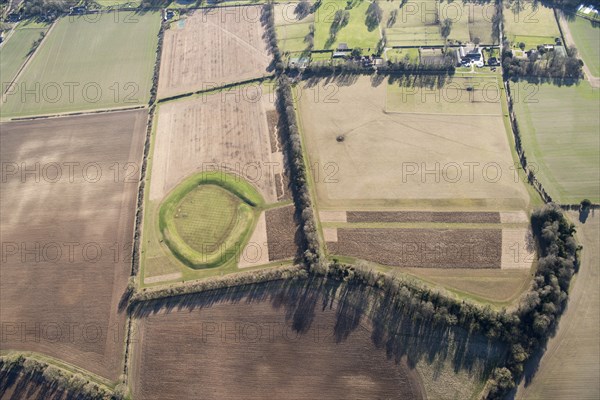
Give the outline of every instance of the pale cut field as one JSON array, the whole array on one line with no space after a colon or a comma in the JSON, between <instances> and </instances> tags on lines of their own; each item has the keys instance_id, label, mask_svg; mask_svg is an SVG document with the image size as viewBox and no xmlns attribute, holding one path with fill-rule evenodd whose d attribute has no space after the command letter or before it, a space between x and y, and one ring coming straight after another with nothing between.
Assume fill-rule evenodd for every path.
<instances>
[{"instance_id":1,"label":"pale cut field","mask_svg":"<svg viewBox=\"0 0 600 400\"><path fill-rule=\"evenodd\" d=\"M274 109L274 97L263 84L244 87L237 87L229 91L218 92L188 99L165 103L159 107L152 165L152 175L149 195L150 201L161 201L167 193L185 178L196 172L211 171L217 166L242 176L257 188L267 203L277 202L275 174L281 172L283 165L281 152L272 153L267 116L267 112Z\"/></svg>"},{"instance_id":2,"label":"pale cut field","mask_svg":"<svg viewBox=\"0 0 600 400\"><path fill-rule=\"evenodd\" d=\"M38 162L38 172L24 177L20 173L3 175L0 193L1 233L5 260L0 264L0 323L7 329L1 343L1 350L32 351L56 358L114 381L122 372L126 312L119 306L131 272L132 242L142 154L147 122L147 110L131 111L30 121L11 122L0 125L0 155L3 165L24 165L31 171ZM28 253L24 259L22 251L15 251L14 244Z\"/></svg>"},{"instance_id":3,"label":"pale cut field","mask_svg":"<svg viewBox=\"0 0 600 400\"><path fill-rule=\"evenodd\" d=\"M209 89L231 83L269 75L267 69L271 62L272 58L268 51L264 37L264 29L260 19L262 6L245 6L243 7L223 7L196 11L171 25L164 35L158 91L159 98L169 97L179 94Z\"/></svg>"},{"instance_id":4,"label":"pale cut field","mask_svg":"<svg viewBox=\"0 0 600 400\"><path fill-rule=\"evenodd\" d=\"M584 247L582 253L582 263L578 274L574 276L567 309L560 320L557 334L549 342L532 382L528 386L520 385L516 398L521 399L569 399L594 400L600 398L600 343L598 339L598 332L600 312L600 297L598 289L600 282L599 274L600 256L600 217L597 210L583 224L578 221L579 217L577 212L568 212L570 220L577 225L577 238Z\"/></svg>"},{"instance_id":5,"label":"pale cut field","mask_svg":"<svg viewBox=\"0 0 600 400\"><path fill-rule=\"evenodd\" d=\"M321 81L314 88L303 82L299 104L300 118L306 151L312 167L318 206L322 209L354 210L408 207L421 210L434 208L479 210L527 209L530 199L525 184L515 177L514 164L508 135L505 129L500 101L472 102L466 94L471 93L464 89L459 100L454 100L456 91L447 84L441 91L429 91L410 88L399 88L382 83L374 87L368 77L362 77L347 85L338 81L328 85ZM438 175L425 173L432 169L438 171ZM342 143L335 139L340 135L345 137ZM455 84L465 85L460 78ZM471 175L468 165L474 166Z\"/></svg>"},{"instance_id":6,"label":"pale cut field","mask_svg":"<svg viewBox=\"0 0 600 400\"><path fill-rule=\"evenodd\" d=\"M522 3L522 7L519 11L515 6L503 8L504 22L504 30L508 40L512 42L518 43L522 41L526 43L528 49L533 48L539 44L554 44L554 38L560 37L560 31L552 8L547 7L539 3L533 5L532 2L526 1Z\"/></svg>"}]
</instances>

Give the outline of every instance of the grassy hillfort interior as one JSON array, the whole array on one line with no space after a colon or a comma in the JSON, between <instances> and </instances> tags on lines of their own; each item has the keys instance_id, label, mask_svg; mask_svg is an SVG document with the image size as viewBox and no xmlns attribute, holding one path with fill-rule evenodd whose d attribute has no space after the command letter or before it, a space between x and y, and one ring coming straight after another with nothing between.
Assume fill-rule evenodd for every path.
<instances>
[{"instance_id":1,"label":"grassy hillfort interior","mask_svg":"<svg viewBox=\"0 0 600 400\"><path fill-rule=\"evenodd\" d=\"M600 397L599 257L600 239L600 5L597 0L503 0L468 2L421 0L133 0L0 0L0 400L136 399L450 399L596 399Z\"/></svg>"}]
</instances>

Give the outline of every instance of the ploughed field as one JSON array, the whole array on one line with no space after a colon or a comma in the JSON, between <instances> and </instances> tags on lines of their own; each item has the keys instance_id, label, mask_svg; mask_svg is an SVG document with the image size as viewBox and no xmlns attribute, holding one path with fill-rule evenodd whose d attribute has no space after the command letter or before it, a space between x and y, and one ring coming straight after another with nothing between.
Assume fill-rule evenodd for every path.
<instances>
[{"instance_id":1,"label":"ploughed field","mask_svg":"<svg viewBox=\"0 0 600 400\"><path fill-rule=\"evenodd\" d=\"M4 258L1 265L0 300L2 307L0 319L4 332L0 345L3 350L33 351L57 358L115 381L122 371L125 324L125 312L119 305L130 275L133 230L143 146L146 130L147 110L5 123L1 124L0 149L3 168L0 194L1 230Z\"/></svg>"},{"instance_id":2,"label":"ploughed field","mask_svg":"<svg viewBox=\"0 0 600 400\"><path fill-rule=\"evenodd\" d=\"M425 398L424 389L435 398L452 398L472 395L478 389L487 366L493 365L503 350L482 338L465 336L457 330L431 329L402 318L401 311L383 313L395 321L381 321L382 325L373 328L365 308L369 301L369 290L340 289L314 281L310 283L301 279L190 295L139 305L133 311L137 339L133 349L130 368L133 394L138 399L162 398L171 399L196 397L208 399L317 398L324 399Z\"/></svg>"}]
</instances>

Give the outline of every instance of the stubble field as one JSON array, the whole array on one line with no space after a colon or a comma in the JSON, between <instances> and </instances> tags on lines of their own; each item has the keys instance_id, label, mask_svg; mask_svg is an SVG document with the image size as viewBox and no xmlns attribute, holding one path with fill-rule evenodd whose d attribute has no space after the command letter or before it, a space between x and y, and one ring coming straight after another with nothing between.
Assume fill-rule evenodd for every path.
<instances>
[{"instance_id":1,"label":"stubble field","mask_svg":"<svg viewBox=\"0 0 600 400\"><path fill-rule=\"evenodd\" d=\"M272 58L268 51L264 35L264 28L261 22L262 6L244 6L242 7L228 7L198 10L176 22L165 32L158 89L159 98L170 97L178 94L210 89L232 83L269 75L268 69Z\"/></svg>"},{"instance_id":2,"label":"stubble field","mask_svg":"<svg viewBox=\"0 0 600 400\"><path fill-rule=\"evenodd\" d=\"M125 324L125 312L119 305L130 275L134 217L138 190L140 168L148 111L138 110L106 114L6 123L1 125L2 134L0 138L3 169L0 209L2 218L1 232L3 241L0 292L2 311L0 318L5 334L0 345L3 350L33 351L60 359L114 381L122 371Z\"/></svg>"},{"instance_id":3,"label":"stubble field","mask_svg":"<svg viewBox=\"0 0 600 400\"><path fill-rule=\"evenodd\" d=\"M418 87L416 82L401 86L384 82L374 85L369 78L362 77L349 84L341 82L320 82L313 86L305 82L301 82L299 108L306 150L313 169L318 168L318 175L314 178L318 203L322 209L357 209L403 207L426 208L479 208L483 210L524 209L529 206L529 195L523 182L516 174L509 139L503 120L500 89L495 79L481 79L457 78L446 82L442 88Z\"/></svg>"},{"instance_id":4,"label":"stubble field","mask_svg":"<svg viewBox=\"0 0 600 400\"><path fill-rule=\"evenodd\" d=\"M168 194L187 177L200 172L221 176L218 171L229 172L225 176L236 176L254 187L262 195L261 205L268 208L275 203L289 204L289 194L282 150L277 127L278 120L274 106L274 98L269 85L243 85L226 90L161 104L158 111L151 156L151 173L147 195L142 268L145 282L149 284L170 281L202 278L221 273L235 272L239 268L253 268L283 260L279 257L269 256L271 251L267 244L266 229L273 229L266 223L264 215L259 215L255 225L250 227L255 234L249 239L250 245L242 250L238 260L233 260L217 268L192 270L175 259L163 242L158 227L158 209ZM283 237L282 243L291 246L290 253L296 255L296 246ZM289 228L295 232L295 223Z\"/></svg>"},{"instance_id":5,"label":"stubble field","mask_svg":"<svg viewBox=\"0 0 600 400\"><path fill-rule=\"evenodd\" d=\"M468 297L498 305L512 301L526 288L535 254L527 213L533 202L530 191L517 169L511 147L512 139L506 129L502 104L504 94L495 76L479 77L456 76L441 82L426 82L418 77L392 83L364 78L300 83L298 107L305 149L311 168L311 183L314 189L322 236L330 257L345 262L361 262L385 272L414 275L425 281L440 284L461 297ZM497 283L501 290L481 291Z\"/></svg>"}]
</instances>

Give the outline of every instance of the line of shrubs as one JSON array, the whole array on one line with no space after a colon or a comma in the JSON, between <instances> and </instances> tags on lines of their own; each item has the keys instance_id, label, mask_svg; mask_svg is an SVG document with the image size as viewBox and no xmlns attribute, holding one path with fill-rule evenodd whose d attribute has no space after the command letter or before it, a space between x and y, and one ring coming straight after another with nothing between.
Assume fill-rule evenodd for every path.
<instances>
[{"instance_id":1,"label":"line of shrubs","mask_svg":"<svg viewBox=\"0 0 600 400\"><path fill-rule=\"evenodd\" d=\"M152 85L150 92L149 108L142 162L140 174L140 182L138 190L134 230L132 257L131 275L136 276L139 268L140 250L140 243L142 220L143 220L145 180L146 179L147 161L149 155L154 116L156 109L156 101L160 69L161 58L164 39L164 32L168 25L162 22L158 34L158 43L156 53Z\"/></svg>"},{"instance_id":2,"label":"line of shrubs","mask_svg":"<svg viewBox=\"0 0 600 400\"><path fill-rule=\"evenodd\" d=\"M278 81L276 101L276 106L280 116L280 130L287 161L290 174L290 186L296 210L300 220L301 246L304 250L302 255L305 265L312 271L320 271L325 267L321 261L321 253L318 232L308 184L308 178L302 148L302 143L295 111L291 84L289 78L285 75L281 75Z\"/></svg>"},{"instance_id":3,"label":"line of shrubs","mask_svg":"<svg viewBox=\"0 0 600 400\"><path fill-rule=\"evenodd\" d=\"M104 400L118 400L126 398L126 388L122 385L117 385L114 391L105 386L92 381L81 374L70 372L34 358L23 356L25 355L15 353L0 357L0 371L7 374L21 374L25 379L29 379L38 384L41 380L48 385L56 387L69 393L68 398L80 398Z\"/></svg>"},{"instance_id":4,"label":"line of shrubs","mask_svg":"<svg viewBox=\"0 0 600 400\"><path fill-rule=\"evenodd\" d=\"M529 183L533 186L544 201L544 202L549 203L553 200L543 187L533 172L529 167L523 146L519 127L515 112L514 113L513 99L511 93L510 85L506 80L504 84L507 95L509 115L514 139L515 139L515 149L522 167L527 177Z\"/></svg>"},{"instance_id":5,"label":"line of shrubs","mask_svg":"<svg viewBox=\"0 0 600 400\"><path fill-rule=\"evenodd\" d=\"M415 75L419 74L434 75L444 75L446 76L455 74L455 68L452 63L440 64L417 64L400 60L402 61L388 61L377 67L377 74L384 75ZM372 75L375 70L373 66L366 66L362 63L349 60L345 62L332 64L319 62L312 62L302 70L302 74L307 77L314 76L329 76L333 74L345 74ZM300 72L300 68L293 66L287 66L285 71L292 74Z\"/></svg>"},{"instance_id":6,"label":"line of shrubs","mask_svg":"<svg viewBox=\"0 0 600 400\"><path fill-rule=\"evenodd\" d=\"M298 278L306 278L308 275L306 269L301 266L287 266L281 267L226 275L221 277L209 278L197 281L192 281L184 283L175 283L167 286L152 288L146 288L136 291L131 297L130 304L134 305L140 302L201 292L259 283Z\"/></svg>"}]
</instances>

